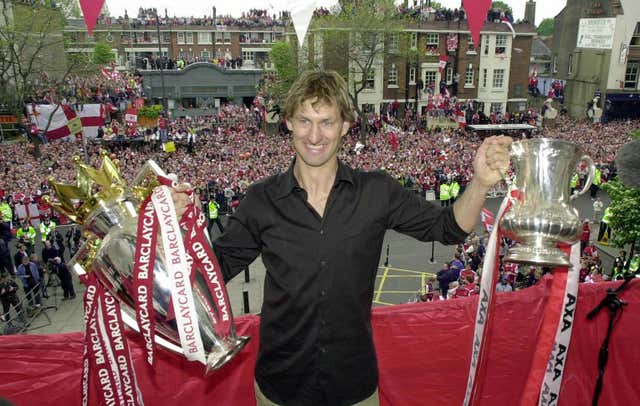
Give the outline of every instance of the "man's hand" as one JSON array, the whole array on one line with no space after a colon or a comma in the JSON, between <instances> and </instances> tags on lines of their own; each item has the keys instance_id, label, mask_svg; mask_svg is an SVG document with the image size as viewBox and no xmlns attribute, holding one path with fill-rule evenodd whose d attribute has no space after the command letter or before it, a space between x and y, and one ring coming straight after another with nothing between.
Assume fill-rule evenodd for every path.
<instances>
[{"instance_id":1,"label":"man's hand","mask_svg":"<svg viewBox=\"0 0 640 406\"><path fill-rule=\"evenodd\" d=\"M473 162L474 173L473 177L480 185L488 189L502 179L506 173L509 167L510 161L509 149L513 141L511 137L501 136L494 136L486 138L478 150Z\"/></svg>"},{"instance_id":2,"label":"man's hand","mask_svg":"<svg viewBox=\"0 0 640 406\"><path fill-rule=\"evenodd\" d=\"M188 206L191 202L187 192L192 189L191 185L188 183L180 183L175 187L171 189L171 193L173 201L176 211L177 218L180 219L185 212Z\"/></svg>"}]
</instances>

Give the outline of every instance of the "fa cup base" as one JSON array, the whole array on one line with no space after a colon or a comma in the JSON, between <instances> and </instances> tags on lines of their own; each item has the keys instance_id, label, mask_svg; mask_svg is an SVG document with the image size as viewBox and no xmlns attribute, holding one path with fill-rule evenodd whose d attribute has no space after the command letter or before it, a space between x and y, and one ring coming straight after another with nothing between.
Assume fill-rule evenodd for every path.
<instances>
[{"instance_id":1,"label":"fa cup base","mask_svg":"<svg viewBox=\"0 0 640 406\"><path fill-rule=\"evenodd\" d=\"M537 266L562 267L570 267L571 265L569 258L566 253L559 249L554 247L534 247L517 244L517 245L509 249L503 260L507 262L525 264Z\"/></svg>"},{"instance_id":2,"label":"fa cup base","mask_svg":"<svg viewBox=\"0 0 640 406\"><path fill-rule=\"evenodd\" d=\"M208 354L205 375L207 376L219 369L231 360L235 355L241 351L250 340L250 337L246 336L242 336L238 337L233 337L223 340L224 344L220 347L216 347Z\"/></svg>"}]
</instances>

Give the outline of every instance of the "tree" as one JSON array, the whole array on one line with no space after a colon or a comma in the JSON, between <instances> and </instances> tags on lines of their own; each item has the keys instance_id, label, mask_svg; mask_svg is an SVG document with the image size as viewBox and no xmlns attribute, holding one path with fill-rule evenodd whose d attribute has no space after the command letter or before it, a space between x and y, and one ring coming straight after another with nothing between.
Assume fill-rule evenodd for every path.
<instances>
[{"instance_id":1,"label":"tree","mask_svg":"<svg viewBox=\"0 0 640 406\"><path fill-rule=\"evenodd\" d=\"M106 65L115 60L115 56L110 45L104 42L97 42L94 47L93 58L93 63L96 65Z\"/></svg>"},{"instance_id":2,"label":"tree","mask_svg":"<svg viewBox=\"0 0 640 406\"><path fill-rule=\"evenodd\" d=\"M554 19L552 18L544 18L539 25L536 30L539 36L549 36L553 34L554 28Z\"/></svg>"},{"instance_id":3,"label":"tree","mask_svg":"<svg viewBox=\"0 0 640 406\"><path fill-rule=\"evenodd\" d=\"M272 83L267 83L267 90L272 97L278 102L282 100L297 77L298 71L297 61L295 51L289 42L278 42L273 45L269 54L270 61L274 64L277 75L277 80Z\"/></svg>"},{"instance_id":4,"label":"tree","mask_svg":"<svg viewBox=\"0 0 640 406\"><path fill-rule=\"evenodd\" d=\"M631 245L630 256L632 256L637 242L640 242L640 189L635 188L624 185L618 178L614 180L603 184L603 188L608 194L611 199L609 207L610 213L610 221L609 225L614 231L612 235L613 244L618 247L622 248L630 244ZM633 138L640 138L640 128L630 132Z\"/></svg>"},{"instance_id":5,"label":"tree","mask_svg":"<svg viewBox=\"0 0 640 406\"><path fill-rule=\"evenodd\" d=\"M502 1L493 1L491 7L491 8L503 10L505 14L509 14L513 17L513 12L511 7L509 5Z\"/></svg>"},{"instance_id":6,"label":"tree","mask_svg":"<svg viewBox=\"0 0 640 406\"><path fill-rule=\"evenodd\" d=\"M78 0L58 0L57 2L63 14L66 19L73 18L82 18L82 15Z\"/></svg>"},{"instance_id":7,"label":"tree","mask_svg":"<svg viewBox=\"0 0 640 406\"><path fill-rule=\"evenodd\" d=\"M344 76L348 84L353 103L359 116L363 118L363 112L359 104L359 100L361 92L374 86L379 77L376 73L383 69L386 55L385 43L387 47L400 42L400 36L402 28L402 17L397 12L397 8L392 0L382 0L376 1L366 0L361 2L345 3L339 15L330 15L314 20L314 35L322 35L322 42L325 53L322 61L327 61L323 67L336 70ZM364 125L361 131L362 143L366 142L367 133Z\"/></svg>"}]
</instances>

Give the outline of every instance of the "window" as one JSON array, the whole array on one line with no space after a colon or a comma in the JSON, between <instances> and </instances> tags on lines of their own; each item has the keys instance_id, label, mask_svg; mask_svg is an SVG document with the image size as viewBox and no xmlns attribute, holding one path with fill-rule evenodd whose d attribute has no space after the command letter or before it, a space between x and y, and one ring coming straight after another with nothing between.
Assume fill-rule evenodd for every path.
<instances>
[{"instance_id":1,"label":"window","mask_svg":"<svg viewBox=\"0 0 640 406\"><path fill-rule=\"evenodd\" d=\"M429 87L433 89L436 85L436 81L437 77L436 72L435 70L428 70L430 71L425 71L425 78L424 82L425 88Z\"/></svg>"},{"instance_id":2,"label":"window","mask_svg":"<svg viewBox=\"0 0 640 406\"><path fill-rule=\"evenodd\" d=\"M496 35L496 41L495 54L497 55L501 55L506 53L507 41L507 35L503 35L499 34L501 35Z\"/></svg>"},{"instance_id":3,"label":"window","mask_svg":"<svg viewBox=\"0 0 640 406\"><path fill-rule=\"evenodd\" d=\"M568 56L568 66L567 73L568 75L572 75L573 67L573 56L574 55L570 54Z\"/></svg>"},{"instance_id":4,"label":"window","mask_svg":"<svg viewBox=\"0 0 640 406\"><path fill-rule=\"evenodd\" d=\"M628 61L626 69L625 76L624 89L636 89L638 84L638 75L640 67L640 63L637 61Z\"/></svg>"},{"instance_id":5,"label":"window","mask_svg":"<svg viewBox=\"0 0 640 406\"><path fill-rule=\"evenodd\" d=\"M555 55L553 56L552 67L552 73L556 73L558 72L557 67L557 56Z\"/></svg>"},{"instance_id":6,"label":"window","mask_svg":"<svg viewBox=\"0 0 640 406\"><path fill-rule=\"evenodd\" d=\"M223 41L223 33L221 32L215 32L214 34L215 38L215 42L218 43L222 43Z\"/></svg>"},{"instance_id":7,"label":"window","mask_svg":"<svg viewBox=\"0 0 640 406\"><path fill-rule=\"evenodd\" d=\"M198 44L211 44L211 33L209 32L199 32L198 35Z\"/></svg>"},{"instance_id":8,"label":"window","mask_svg":"<svg viewBox=\"0 0 640 406\"><path fill-rule=\"evenodd\" d=\"M417 33L416 32L412 32L410 35L410 48L413 49L417 49L418 37Z\"/></svg>"},{"instance_id":9,"label":"window","mask_svg":"<svg viewBox=\"0 0 640 406\"><path fill-rule=\"evenodd\" d=\"M490 112L495 114L502 113L502 103L491 103L490 108Z\"/></svg>"},{"instance_id":10,"label":"window","mask_svg":"<svg viewBox=\"0 0 640 406\"><path fill-rule=\"evenodd\" d=\"M399 34L397 33L391 33L390 32L388 42L389 52L398 52L399 50Z\"/></svg>"},{"instance_id":11,"label":"window","mask_svg":"<svg viewBox=\"0 0 640 406\"><path fill-rule=\"evenodd\" d=\"M367 72L366 78L365 81L365 89L374 89L375 85L375 73L374 69L370 68Z\"/></svg>"},{"instance_id":12,"label":"window","mask_svg":"<svg viewBox=\"0 0 640 406\"><path fill-rule=\"evenodd\" d=\"M438 46L439 44L439 34L437 33L427 33L426 36L426 42L427 46L432 45Z\"/></svg>"},{"instance_id":13,"label":"window","mask_svg":"<svg viewBox=\"0 0 640 406\"><path fill-rule=\"evenodd\" d=\"M438 33L427 33L426 38L426 54L429 55L436 55L440 52L438 51L439 45L439 38Z\"/></svg>"},{"instance_id":14,"label":"window","mask_svg":"<svg viewBox=\"0 0 640 406\"><path fill-rule=\"evenodd\" d=\"M263 36L263 42L265 43L269 43L273 42L272 35L272 33L264 33Z\"/></svg>"},{"instance_id":15,"label":"window","mask_svg":"<svg viewBox=\"0 0 640 406\"><path fill-rule=\"evenodd\" d=\"M391 65L388 72L388 87L397 87L398 83L397 82L397 78L398 70L396 65L395 64L391 64Z\"/></svg>"},{"instance_id":16,"label":"window","mask_svg":"<svg viewBox=\"0 0 640 406\"><path fill-rule=\"evenodd\" d=\"M194 42L194 37L193 32L187 32L186 35L186 43L189 44L193 44Z\"/></svg>"},{"instance_id":17,"label":"window","mask_svg":"<svg viewBox=\"0 0 640 406\"><path fill-rule=\"evenodd\" d=\"M468 36L467 47L467 53L473 54L477 54L476 49L474 44L473 39L471 35Z\"/></svg>"},{"instance_id":18,"label":"window","mask_svg":"<svg viewBox=\"0 0 640 406\"><path fill-rule=\"evenodd\" d=\"M204 50L200 52L200 58L205 61L210 59L210 53L208 51L204 51Z\"/></svg>"},{"instance_id":19,"label":"window","mask_svg":"<svg viewBox=\"0 0 640 406\"><path fill-rule=\"evenodd\" d=\"M223 36L224 42L225 43L231 43L231 33L229 32L224 32L224 38Z\"/></svg>"},{"instance_id":20,"label":"window","mask_svg":"<svg viewBox=\"0 0 640 406\"><path fill-rule=\"evenodd\" d=\"M167 43L171 41L170 34L171 33L165 32L163 33L162 34L162 42Z\"/></svg>"},{"instance_id":21,"label":"window","mask_svg":"<svg viewBox=\"0 0 640 406\"><path fill-rule=\"evenodd\" d=\"M453 83L453 69L452 67L448 67L446 70L446 82L449 86L450 85Z\"/></svg>"},{"instance_id":22,"label":"window","mask_svg":"<svg viewBox=\"0 0 640 406\"><path fill-rule=\"evenodd\" d=\"M250 50L243 50L242 53L242 59L245 61L254 61L255 56L255 52Z\"/></svg>"},{"instance_id":23,"label":"window","mask_svg":"<svg viewBox=\"0 0 640 406\"><path fill-rule=\"evenodd\" d=\"M465 87L473 87L474 81L474 75L473 64L468 64L468 65L465 72Z\"/></svg>"},{"instance_id":24,"label":"window","mask_svg":"<svg viewBox=\"0 0 640 406\"><path fill-rule=\"evenodd\" d=\"M483 69L482 84L482 88L486 88L487 87L488 69L484 68L486 69Z\"/></svg>"},{"instance_id":25,"label":"window","mask_svg":"<svg viewBox=\"0 0 640 406\"><path fill-rule=\"evenodd\" d=\"M496 88L502 88L504 85L504 76L505 70L503 69L494 69L493 74L493 87Z\"/></svg>"},{"instance_id":26,"label":"window","mask_svg":"<svg viewBox=\"0 0 640 406\"><path fill-rule=\"evenodd\" d=\"M483 47L484 55L489 55L490 40L490 36L488 35L484 35L483 38L483 43L484 43Z\"/></svg>"},{"instance_id":27,"label":"window","mask_svg":"<svg viewBox=\"0 0 640 406\"><path fill-rule=\"evenodd\" d=\"M416 69L415 67L411 67L410 69L409 67L409 84L415 84L416 78Z\"/></svg>"},{"instance_id":28,"label":"window","mask_svg":"<svg viewBox=\"0 0 640 406\"><path fill-rule=\"evenodd\" d=\"M185 44L185 33L183 32L178 32L177 35L177 43L180 44Z\"/></svg>"}]
</instances>

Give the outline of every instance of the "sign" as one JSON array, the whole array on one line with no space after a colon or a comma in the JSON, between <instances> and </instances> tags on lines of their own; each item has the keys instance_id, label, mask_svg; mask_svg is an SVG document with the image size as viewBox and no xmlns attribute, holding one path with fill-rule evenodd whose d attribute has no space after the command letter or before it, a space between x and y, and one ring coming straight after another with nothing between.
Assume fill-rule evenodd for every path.
<instances>
[{"instance_id":1,"label":"sign","mask_svg":"<svg viewBox=\"0 0 640 406\"><path fill-rule=\"evenodd\" d=\"M613 38L615 31L616 18L580 18L579 25L577 43L576 47L580 48L603 49L612 49L613 43Z\"/></svg>"},{"instance_id":2,"label":"sign","mask_svg":"<svg viewBox=\"0 0 640 406\"><path fill-rule=\"evenodd\" d=\"M426 200L429 201L435 201L436 199L435 191L433 190L427 190L426 193Z\"/></svg>"},{"instance_id":3,"label":"sign","mask_svg":"<svg viewBox=\"0 0 640 406\"><path fill-rule=\"evenodd\" d=\"M19 121L17 121L17 117L13 115L0 115L0 123L3 124L15 124Z\"/></svg>"}]
</instances>

